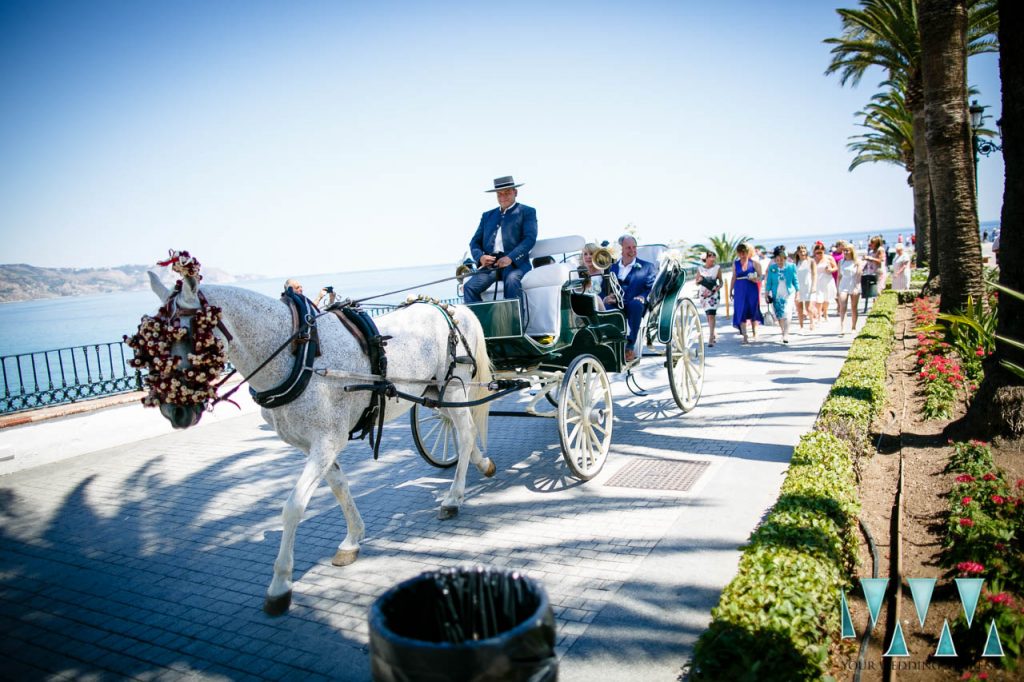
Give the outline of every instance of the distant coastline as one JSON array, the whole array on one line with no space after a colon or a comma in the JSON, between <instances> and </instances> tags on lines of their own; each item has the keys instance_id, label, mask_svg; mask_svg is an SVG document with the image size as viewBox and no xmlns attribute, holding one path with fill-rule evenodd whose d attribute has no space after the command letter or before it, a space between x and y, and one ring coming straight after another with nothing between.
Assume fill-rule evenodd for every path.
<instances>
[{"instance_id":1,"label":"distant coastline","mask_svg":"<svg viewBox=\"0 0 1024 682\"><path fill-rule=\"evenodd\" d=\"M147 272L152 266L140 265L126 265L104 268L53 268L39 267L26 264L0 264L0 303L139 290L149 287ZM227 283L245 280L262 279L262 275L247 274L235 275L216 268L203 267L203 279L209 283ZM171 279L169 274L165 272L163 278Z\"/></svg>"}]
</instances>

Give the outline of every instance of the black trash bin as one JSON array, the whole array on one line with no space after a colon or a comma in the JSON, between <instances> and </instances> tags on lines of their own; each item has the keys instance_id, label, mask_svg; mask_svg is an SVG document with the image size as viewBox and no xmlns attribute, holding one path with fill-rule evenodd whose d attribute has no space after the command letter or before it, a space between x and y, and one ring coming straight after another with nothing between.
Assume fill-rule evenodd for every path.
<instances>
[{"instance_id":1,"label":"black trash bin","mask_svg":"<svg viewBox=\"0 0 1024 682\"><path fill-rule=\"evenodd\" d=\"M862 297L866 299L869 298L873 298L878 296L878 278L877 274L863 274L861 280Z\"/></svg>"},{"instance_id":2,"label":"black trash bin","mask_svg":"<svg viewBox=\"0 0 1024 682\"><path fill-rule=\"evenodd\" d=\"M539 584L517 572L482 567L434 570L398 584L375 601L369 611L369 635L372 677L377 682L471 682L511 681L552 682L557 680L557 659L555 655L555 620L546 592Z\"/></svg>"}]
</instances>

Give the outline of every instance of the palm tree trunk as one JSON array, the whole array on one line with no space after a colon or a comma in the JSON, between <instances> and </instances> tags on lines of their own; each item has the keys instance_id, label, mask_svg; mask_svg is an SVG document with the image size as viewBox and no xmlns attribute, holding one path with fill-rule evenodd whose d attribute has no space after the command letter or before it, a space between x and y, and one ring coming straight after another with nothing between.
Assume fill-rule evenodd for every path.
<instances>
[{"instance_id":1,"label":"palm tree trunk","mask_svg":"<svg viewBox=\"0 0 1024 682\"><path fill-rule=\"evenodd\" d=\"M967 0L920 0L918 15L920 30L929 174L935 206L938 240L934 247L938 251L941 294L940 310L951 312L965 308L969 296L980 302L984 292L976 197L973 180L973 150L967 106L966 59Z\"/></svg>"},{"instance_id":2,"label":"palm tree trunk","mask_svg":"<svg viewBox=\"0 0 1024 682\"><path fill-rule=\"evenodd\" d=\"M1002 86L1002 141L1005 166L1005 183L1001 219L1001 258L999 281L1005 286L1024 293L1024 269L1016 264L1015 257L1024 247L1024 45L1020 39L1024 32L1024 4L1018 0L999 0L1000 73ZM1000 364L1006 360L1024 368L1024 351L997 340L995 353L985 360L984 367L985 377L965 417L950 427L951 434L990 439L996 436L1024 436L1024 381ZM1024 302L1007 295L1000 295L997 334L1024 342Z\"/></svg>"},{"instance_id":3,"label":"palm tree trunk","mask_svg":"<svg viewBox=\"0 0 1024 682\"><path fill-rule=\"evenodd\" d=\"M931 190L928 175L929 163L925 138L925 123L923 95L920 73L910 75L906 96L906 104L912 115L914 157L912 171L914 210L915 240L914 251L918 267L928 266L931 252ZM930 271L930 276L937 274Z\"/></svg>"}]
</instances>

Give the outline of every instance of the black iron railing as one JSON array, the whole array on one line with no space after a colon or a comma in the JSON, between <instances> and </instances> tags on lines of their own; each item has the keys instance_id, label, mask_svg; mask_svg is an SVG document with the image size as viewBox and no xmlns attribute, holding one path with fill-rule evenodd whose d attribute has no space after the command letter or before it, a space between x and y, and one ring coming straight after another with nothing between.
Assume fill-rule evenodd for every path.
<instances>
[{"instance_id":1,"label":"black iron railing","mask_svg":"<svg viewBox=\"0 0 1024 682\"><path fill-rule=\"evenodd\" d=\"M133 356L131 349L119 341L12 355L0 357L0 368L3 392L0 396L0 415L140 390L144 373L130 366L129 362ZM397 307L388 303L362 306L372 316L383 315ZM460 299L448 299L448 303L460 303Z\"/></svg>"},{"instance_id":2,"label":"black iron railing","mask_svg":"<svg viewBox=\"0 0 1024 682\"><path fill-rule=\"evenodd\" d=\"M142 374L128 365L132 351L122 342L111 342L0 357L2 372L3 392L0 396L0 414L15 412L142 389Z\"/></svg>"}]
</instances>

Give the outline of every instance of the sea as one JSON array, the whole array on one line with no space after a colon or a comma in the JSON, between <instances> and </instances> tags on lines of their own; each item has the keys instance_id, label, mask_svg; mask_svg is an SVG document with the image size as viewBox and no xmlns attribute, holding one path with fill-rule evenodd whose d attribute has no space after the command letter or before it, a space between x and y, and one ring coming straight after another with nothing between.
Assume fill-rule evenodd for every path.
<instances>
[{"instance_id":1,"label":"sea","mask_svg":"<svg viewBox=\"0 0 1024 682\"><path fill-rule=\"evenodd\" d=\"M156 311L160 303L150 290L142 290L82 296L0 303L0 357L78 346L116 342L134 333L142 316ZM355 272L323 273L296 276L307 294L315 295L322 287L333 286L340 297L355 299L383 294L366 303L399 303L410 293L420 293L442 299L455 297L457 293L455 280L436 281L453 277L456 263L446 264ZM752 241L770 250L781 243L791 250L799 244L811 245L817 239L831 245L841 238L863 246L869 236L869 232L755 237ZM275 297L282 291L283 277L239 281L232 284ZM901 236L908 241L912 228L885 230L880 233L889 245L894 245ZM990 236L999 221L986 221L980 225ZM408 292L390 293L409 288Z\"/></svg>"}]
</instances>

